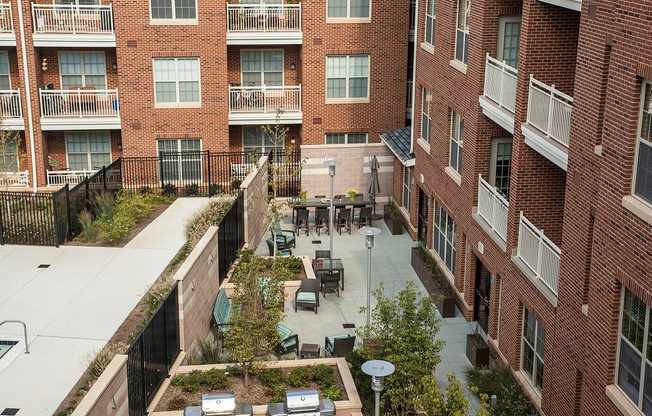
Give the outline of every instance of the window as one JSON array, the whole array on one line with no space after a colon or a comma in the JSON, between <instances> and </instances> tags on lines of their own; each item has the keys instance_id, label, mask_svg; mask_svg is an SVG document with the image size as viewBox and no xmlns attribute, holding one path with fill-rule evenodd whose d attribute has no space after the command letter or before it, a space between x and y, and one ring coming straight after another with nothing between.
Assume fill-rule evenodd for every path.
<instances>
[{"instance_id":1,"label":"window","mask_svg":"<svg viewBox=\"0 0 652 416\"><path fill-rule=\"evenodd\" d=\"M410 214L411 196L411 172L409 167L405 166L403 168L403 206Z\"/></svg>"},{"instance_id":2,"label":"window","mask_svg":"<svg viewBox=\"0 0 652 416\"><path fill-rule=\"evenodd\" d=\"M0 51L0 90L4 91L11 90L10 71L9 69L8 54L6 51Z\"/></svg>"},{"instance_id":3,"label":"window","mask_svg":"<svg viewBox=\"0 0 652 416\"><path fill-rule=\"evenodd\" d=\"M0 148L0 174L5 173L17 172L19 168L18 152L16 139L12 137L9 137L6 145L4 148Z\"/></svg>"},{"instance_id":4,"label":"window","mask_svg":"<svg viewBox=\"0 0 652 416\"><path fill-rule=\"evenodd\" d=\"M524 321L522 339L522 348L521 371L540 395L543 383L544 357L545 339L546 331L530 312L525 307Z\"/></svg>"},{"instance_id":5,"label":"window","mask_svg":"<svg viewBox=\"0 0 652 416\"><path fill-rule=\"evenodd\" d=\"M166 58L160 59L158 58L154 60L155 93L156 103L165 103L200 102L199 70L199 58Z\"/></svg>"},{"instance_id":6,"label":"window","mask_svg":"<svg viewBox=\"0 0 652 416\"><path fill-rule=\"evenodd\" d=\"M470 0L457 0L457 21L455 53L455 60L467 65L468 61L468 49L469 27L469 16L471 3Z\"/></svg>"},{"instance_id":7,"label":"window","mask_svg":"<svg viewBox=\"0 0 652 416\"><path fill-rule=\"evenodd\" d=\"M202 175L202 166L201 143L201 139L162 139L157 141L158 154L160 159L160 172L162 181L201 181Z\"/></svg>"},{"instance_id":8,"label":"window","mask_svg":"<svg viewBox=\"0 0 652 416\"><path fill-rule=\"evenodd\" d=\"M428 0L427 3L426 15L425 30L425 42L434 45L435 30L436 10L436 6L437 0Z\"/></svg>"},{"instance_id":9,"label":"window","mask_svg":"<svg viewBox=\"0 0 652 416\"><path fill-rule=\"evenodd\" d=\"M450 158L450 165L460 176L462 172L462 162L463 142L464 120L455 110L451 110L451 135Z\"/></svg>"},{"instance_id":10,"label":"window","mask_svg":"<svg viewBox=\"0 0 652 416\"><path fill-rule=\"evenodd\" d=\"M454 274L455 269L456 251L456 237L457 225L440 204L435 202L435 210L433 247L450 272Z\"/></svg>"},{"instance_id":11,"label":"window","mask_svg":"<svg viewBox=\"0 0 652 416\"><path fill-rule=\"evenodd\" d=\"M521 22L521 16L500 16L498 22L498 34L497 59L502 62L503 61L511 67L517 69L518 67L518 57L520 44Z\"/></svg>"},{"instance_id":12,"label":"window","mask_svg":"<svg viewBox=\"0 0 652 416\"><path fill-rule=\"evenodd\" d=\"M67 164L70 170L98 170L105 166L110 165L111 161L110 138L109 132L67 132L65 136L66 140Z\"/></svg>"},{"instance_id":13,"label":"window","mask_svg":"<svg viewBox=\"0 0 652 416\"><path fill-rule=\"evenodd\" d=\"M652 204L652 81L646 80L643 85L641 104L640 127L637 139L637 152L635 172L634 188L634 192L636 196L648 204Z\"/></svg>"},{"instance_id":14,"label":"window","mask_svg":"<svg viewBox=\"0 0 652 416\"><path fill-rule=\"evenodd\" d=\"M195 0L151 0L151 19L196 19L196 7Z\"/></svg>"},{"instance_id":15,"label":"window","mask_svg":"<svg viewBox=\"0 0 652 416\"><path fill-rule=\"evenodd\" d=\"M652 329L650 325L650 308L640 299L625 287L622 299L622 305L619 342L619 350L617 366L617 384L621 389L645 415L652 415Z\"/></svg>"},{"instance_id":16,"label":"window","mask_svg":"<svg viewBox=\"0 0 652 416\"><path fill-rule=\"evenodd\" d=\"M327 0L327 18L370 18L370 0Z\"/></svg>"},{"instance_id":17,"label":"window","mask_svg":"<svg viewBox=\"0 0 652 416\"><path fill-rule=\"evenodd\" d=\"M68 90L74 87L93 87L98 90L106 90L106 81L105 58L104 53L100 52L89 52L85 53L69 52L62 52L59 54L61 85L63 90Z\"/></svg>"},{"instance_id":18,"label":"window","mask_svg":"<svg viewBox=\"0 0 652 416\"><path fill-rule=\"evenodd\" d=\"M509 195L509 191L511 171L512 138L498 138L496 139L492 139L491 146L490 163L489 184L493 186L507 199Z\"/></svg>"},{"instance_id":19,"label":"window","mask_svg":"<svg viewBox=\"0 0 652 416\"><path fill-rule=\"evenodd\" d=\"M281 86L284 84L283 73L283 50L272 50L258 51L242 50L241 56L242 86Z\"/></svg>"},{"instance_id":20,"label":"window","mask_svg":"<svg viewBox=\"0 0 652 416\"><path fill-rule=\"evenodd\" d=\"M253 153L257 155L267 154L276 146L269 135L264 133L260 127L242 127L243 141L243 151L248 154ZM284 142L278 144L278 148L284 148Z\"/></svg>"},{"instance_id":21,"label":"window","mask_svg":"<svg viewBox=\"0 0 652 416\"><path fill-rule=\"evenodd\" d=\"M422 87L422 109L421 132L421 138L429 144L430 144L431 123L430 112L430 106L432 98L431 92L427 89Z\"/></svg>"},{"instance_id":22,"label":"window","mask_svg":"<svg viewBox=\"0 0 652 416\"><path fill-rule=\"evenodd\" d=\"M367 133L331 133L326 135L326 144L352 144L367 143Z\"/></svg>"},{"instance_id":23,"label":"window","mask_svg":"<svg viewBox=\"0 0 652 416\"><path fill-rule=\"evenodd\" d=\"M369 55L343 55L341 56L327 56L327 99L348 98L368 98L369 72Z\"/></svg>"}]
</instances>

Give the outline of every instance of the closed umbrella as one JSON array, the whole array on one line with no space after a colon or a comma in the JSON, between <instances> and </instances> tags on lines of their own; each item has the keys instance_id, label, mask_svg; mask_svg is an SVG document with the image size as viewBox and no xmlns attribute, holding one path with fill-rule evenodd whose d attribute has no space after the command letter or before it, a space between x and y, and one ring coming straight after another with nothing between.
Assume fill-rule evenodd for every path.
<instances>
[{"instance_id":1,"label":"closed umbrella","mask_svg":"<svg viewBox=\"0 0 652 416\"><path fill-rule=\"evenodd\" d=\"M378 177L378 170L380 166L375 155L374 154L371 164L371 182L368 191L372 198L374 202L374 216L376 216L375 210L376 206L375 201L375 196L381 192ZM380 219L379 217L375 219Z\"/></svg>"}]
</instances>

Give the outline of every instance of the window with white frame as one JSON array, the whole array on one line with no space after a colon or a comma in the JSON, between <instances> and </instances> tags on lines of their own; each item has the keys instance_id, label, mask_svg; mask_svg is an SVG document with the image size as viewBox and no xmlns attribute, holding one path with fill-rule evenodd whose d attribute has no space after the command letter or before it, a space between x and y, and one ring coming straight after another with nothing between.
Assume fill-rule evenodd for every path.
<instances>
[{"instance_id":1,"label":"window with white frame","mask_svg":"<svg viewBox=\"0 0 652 416\"><path fill-rule=\"evenodd\" d=\"M336 55L334 56L327 56L327 99L350 98L369 98L369 55Z\"/></svg>"},{"instance_id":2,"label":"window with white frame","mask_svg":"<svg viewBox=\"0 0 652 416\"><path fill-rule=\"evenodd\" d=\"M5 51L0 51L0 90L4 91L11 90L10 69L9 71L8 53Z\"/></svg>"},{"instance_id":3,"label":"window with white frame","mask_svg":"<svg viewBox=\"0 0 652 416\"><path fill-rule=\"evenodd\" d=\"M326 133L325 144L352 144L367 143L367 133Z\"/></svg>"},{"instance_id":4,"label":"window with white frame","mask_svg":"<svg viewBox=\"0 0 652 416\"><path fill-rule=\"evenodd\" d=\"M370 18L370 0L327 0L327 18Z\"/></svg>"},{"instance_id":5,"label":"window with white frame","mask_svg":"<svg viewBox=\"0 0 652 416\"><path fill-rule=\"evenodd\" d=\"M455 60L467 65L468 61L468 50L469 28L469 18L471 2L470 0L457 0L457 12L456 33L455 56Z\"/></svg>"},{"instance_id":6,"label":"window with white frame","mask_svg":"<svg viewBox=\"0 0 652 416\"><path fill-rule=\"evenodd\" d=\"M197 9L195 0L150 0L151 8L151 19L197 19Z\"/></svg>"},{"instance_id":7,"label":"window with white frame","mask_svg":"<svg viewBox=\"0 0 652 416\"><path fill-rule=\"evenodd\" d=\"M430 144L431 125L430 110L430 106L432 98L431 92L427 88L422 87L422 103L421 110L422 108L421 127L421 138L429 144Z\"/></svg>"},{"instance_id":8,"label":"window with white frame","mask_svg":"<svg viewBox=\"0 0 652 416\"><path fill-rule=\"evenodd\" d=\"M68 90L74 87L93 87L98 90L106 90L106 79L105 56L103 52L86 52L82 53L76 52L60 52L59 57L61 84L63 90Z\"/></svg>"},{"instance_id":9,"label":"window with white frame","mask_svg":"<svg viewBox=\"0 0 652 416\"><path fill-rule=\"evenodd\" d=\"M650 309L644 302L628 289L624 288L622 296L622 303L619 342L619 351L617 365L617 385L637 407L645 415L652 415L652 329L650 323Z\"/></svg>"},{"instance_id":10,"label":"window with white frame","mask_svg":"<svg viewBox=\"0 0 652 416\"><path fill-rule=\"evenodd\" d=\"M242 127L243 151L247 154L253 153L257 155L268 154L275 146L275 144L270 136L263 131L260 127ZM284 141L277 144L277 148L283 149L284 147Z\"/></svg>"},{"instance_id":11,"label":"window with white frame","mask_svg":"<svg viewBox=\"0 0 652 416\"><path fill-rule=\"evenodd\" d=\"M157 147L160 164L160 173L162 181L200 181L202 177L202 168L201 139L159 139L157 142Z\"/></svg>"},{"instance_id":12,"label":"window with white frame","mask_svg":"<svg viewBox=\"0 0 652 416\"><path fill-rule=\"evenodd\" d=\"M19 168L18 152L17 143L15 137L9 137L7 141L5 146L0 146L0 173L6 173L17 172Z\"/></svg>"},{"instance_id":13,"label":"window with white frame","mask_svg":"<svg viewBox=\"0 0 652 416\"><path fill-rule=\"evenodd\" d=\"M494 138L491 142L490 164L489 179L489 184L493 186L506 198L508 199L511 174L511 168L512 140L511 136L506 138Z\"/></svg>"},{"instance_id":14,"label":"window with white frame","mask_svg":"<svg viewBox=\"0 0 652 416\"><path fill-rule=\"evenodd\" d=\"M188 102L196 103L200 101L200 83L199 58L155 58L153 63L155 84L155 97L157 103L184 103Z\"/></svg>"},{"instance_id":15,"label":"window with white frame","mask_svg":"<svg viewBox=\"0 0 652 416\"><path fill-rule=\"evenodd\" d=\"M403 206L410 214L411 196L411 171L409 167L403 166Z\"/></svg>"},{"instance_id":16,"label":"window with white frame","mask_svg":"<svg viewBox=\"0 0 652 416\"><path fill-rule=\"evenodd\" d=\"M65 136L66 140L67 165L70 170L98 170L111 164L110 132L66 132Z\"/></svg>"},{"instance_id":17,"label":"window with white frame","mask_svg":"<svg viewBox=\"0 0 652 416\"><path fill-rule=\"evenodd\" d=\"M537 321L531 312L524 308L522 343L522 348L521 371L539 394L541 394L543 384L544 366L544 358L545 340L546 332L542 325Z\"/></svg>"},{"instance_id":18,"label":"window with white frame","mask_svg":"<svg viewBox=\"0 0 652 416\"><path fill-rule=\"evenodd\" d=\"M434 223L433 248L450 272L454 274L455 270L456 252L456 239L457 225L440 204L435 201L435 207L434 214L435 214Z\"/></svg>"},{"instance_id":19,"label":"window with white frame","mask_svg":"<svg viewBox=\"0 0 652 416\"><path fill-rule=\"evenodd\" d=\"M462 171L463 136L464 126L464 118L457 113L456 111L451 109L451 139L450 144L450 165L457 173L461 175Z\"/></svg>"},{"instance_id":20,"label":"window with white frame","mask_svg":"<svg viewBox=\"0 0 652 416\"><path fill-rule=\"evenodd\" d=\"M521 16L500 16L498 20L498 32L497 59L502 62L503 61L512 68L517 69L518 67L518 57L520 45L521 23Z\"/></svg>"},{"instance_id":21,"label":"window with white frame","mask_svg":"<svg viewBox=\"0 0 652 416\"><path fill-rule=\"evenodd\" d=\"M427 0L426 16L425 27L425 42L429 44L434 45L435 32L436 10L436 6L437 0Z\"/></svg>"},{"instance_id":22,"label":"window with white frame","mask_svg":"<svg viewBox=\"0 0 652 416\"><path fill-rule=\"evenodd\" d=\"M284 84L283 59L283 50L241 50L241 57L242 86L281 86Z\"/></svg>"},{"instance_id":23,"label":"window with white frame","mask_svg":"<svg viewBox=\"0 0 652 416\"><path fill-rule=\"evenodd\" d=\"M640 126L637 136L637 143L635 168L634 193L637 197L648 204L652 204L652 81L646 79L643 84L641 103Z\"/></svg>"}]
</instances>

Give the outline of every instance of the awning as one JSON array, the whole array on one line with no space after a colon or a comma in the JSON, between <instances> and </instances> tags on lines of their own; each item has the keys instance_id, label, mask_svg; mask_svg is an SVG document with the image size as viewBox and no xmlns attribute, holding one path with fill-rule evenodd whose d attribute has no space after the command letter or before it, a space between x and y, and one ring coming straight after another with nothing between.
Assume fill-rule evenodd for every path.
<instances>
[{"instance_id":1,"label":"awning","mask_svg":"<svg viewBox=\"0 0 652 416\"><path fill-rule=\"evenodd\" d=\"M384 133L380 135L381 140L396 156L404 166L414 166L415 162L415 154L410 153L411 141L411 127L410 126Z\"/></svg>"}]
</instances>

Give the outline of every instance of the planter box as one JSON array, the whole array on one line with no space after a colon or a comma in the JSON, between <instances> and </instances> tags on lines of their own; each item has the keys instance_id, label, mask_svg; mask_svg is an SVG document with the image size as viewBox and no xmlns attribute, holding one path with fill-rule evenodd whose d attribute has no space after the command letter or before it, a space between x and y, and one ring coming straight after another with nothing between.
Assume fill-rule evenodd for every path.
<instances>
[{"instance_id":1,"label":"planter box","mask_svg":"<svg viewBox=\"0 0 652 416\"><path fill-rule=\"evenodd\" d=\"M392 235L401 235L403 231L403 226L402 221L399 216L394 216L390 210L389 205L384 205L384 211L383 219L386 225L390 231Z\"/></svg>"},{"instance_id":2,"label":"planter box","mask_svg":"<svg viewBox=\"0 0 652 416\"><path fill-rule=\"evenodd\" d=\"M469 360L474 367L485 367L489 365L489 356L490 358L489 348L486 344L478 345L474 340L474 336L471 334L467 334L466 347L466 355Z\"/></svg>"},{"instance_id":3,"label":"planter box","mask_svg":"<svg viewBox=\"0 0 652 416\"><path fill-rule=\"evenodd\" d=\"M412 248L411 257L411 264L416 273L424 286L435 302L436 306L443 318L448 318L455 317L455 308L456 302L455 297L445 297L441 298L442 290L434 276L430 271L423 260L419 257L417 248Z\"/></svg>"}]
</instances>

